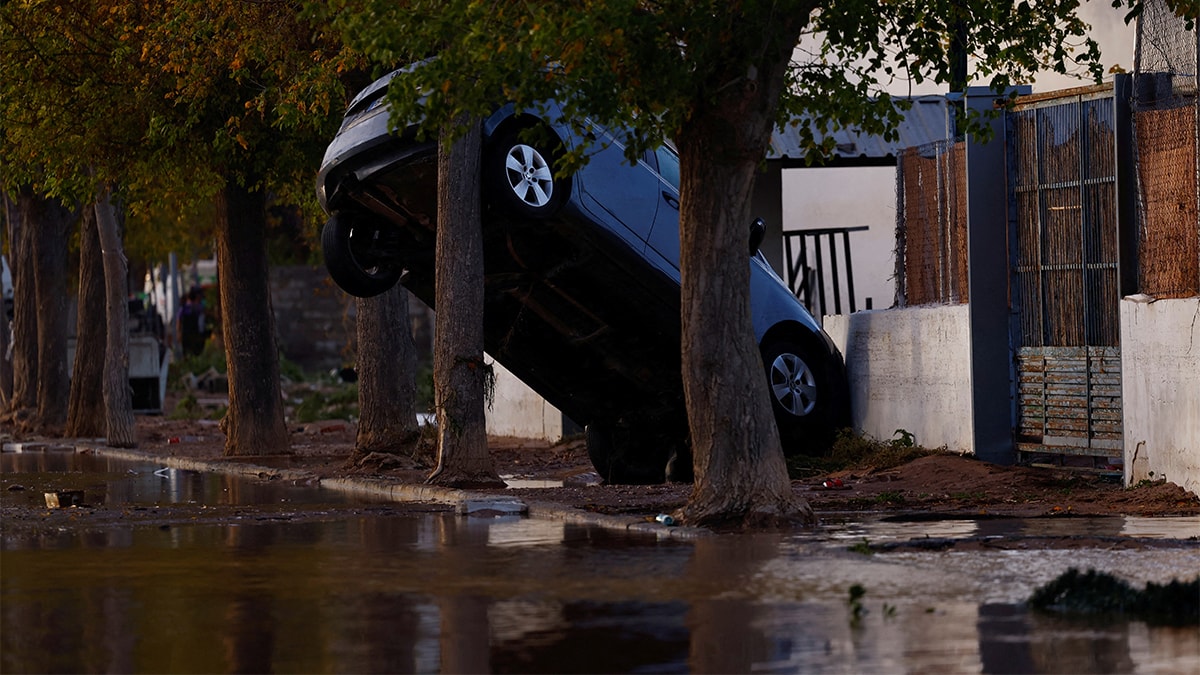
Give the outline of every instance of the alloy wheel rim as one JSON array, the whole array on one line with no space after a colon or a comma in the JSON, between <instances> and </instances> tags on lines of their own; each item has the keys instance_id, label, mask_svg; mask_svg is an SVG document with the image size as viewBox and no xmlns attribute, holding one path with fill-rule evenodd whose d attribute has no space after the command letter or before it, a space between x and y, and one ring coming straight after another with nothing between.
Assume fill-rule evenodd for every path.
<instances>
[{"instance_id":1,"label":"alloy wheel rim","mask_svg":"<svg viewBox=\"0 0 1200 675\"><path fill-rule=\"evenodd\" d=\"M771 390L777 402L789 413L796 416L804 416L810 414L816 406L817 396L817 388L814 373L801 358L793 354L785 353L776 357L771 366Z\"/></svg>"},{"instance_id":2,"label":"alloy wheel rim","mask_svg":"<svg viewBox=\"0 0 1200 675\"><path fill-rule=\"evenodd\" d=\"M547 161L536 149L524 144L517 144L511 148L506 157L506 172L510 187L517 198L526 204L535 207L544 207L549 203L553 195L553 177Z\"/></svg>"}]
</instances>

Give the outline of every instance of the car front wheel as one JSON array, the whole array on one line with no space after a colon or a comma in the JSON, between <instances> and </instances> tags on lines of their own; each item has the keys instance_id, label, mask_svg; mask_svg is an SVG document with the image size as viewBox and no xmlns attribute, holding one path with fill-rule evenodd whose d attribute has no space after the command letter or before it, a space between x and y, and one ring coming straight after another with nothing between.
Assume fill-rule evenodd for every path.
<instances>
[{"instance_id":1,"label":"car front wheel","mask_svg":"<svg viewBox=\"0 0 1200 675\"><path fill-rule=\"evenodd\" d=\"M777 340L763 346L762 353L773 409L783 445L788 453L821 449L832 441L834 432L842 423L840 386L831 366L797 342L789 340Z\"/></svg>"},{"instance_id":2,"label":"car front wheel","mask_svg":"<svg viewBox=\"0 0 1200 675\"><path fill-rule=\"evenodd\" d=\"M322 249L326 267L332 279L346 292L353 296L366 298L381 294L392 288L398 282L404 268L392 248L392 232L389 226L374 219L353 214L334 214L326 223L322 231Z\"/></svg>"},{"instance_id":3,"label":"car front wheel","mask_svg":"<svg viewBox=\"0 0 1200 675\"><path fill-rule=\"evenodd\" d=\"M504 135L493 144L487 168L489 186L496 204L513 215L536 219L543 219L554 215L566 201L569 185L567 180L555 177L555 160L558 150L547 150L542 145L557 144L557 139L549 128L543 128L540 134L551 140L536 142L528 142L522 139L519 132L511 132Z\"/></svg>"}]
</instances>

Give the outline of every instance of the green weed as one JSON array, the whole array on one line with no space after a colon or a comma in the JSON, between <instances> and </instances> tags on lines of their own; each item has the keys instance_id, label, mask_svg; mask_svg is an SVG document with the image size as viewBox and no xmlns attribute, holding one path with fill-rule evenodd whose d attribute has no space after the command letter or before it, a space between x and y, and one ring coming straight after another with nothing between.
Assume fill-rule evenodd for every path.
<instances>
[{"instance_id":1,"label":"green weed","mask_svg":"<svg viewBox=\"0 0 1200 675\"><path fill-rule=\"evenodd\" d=\"M838 432L837 437L828 452L821 455L798 455L790 457L788 461L789 474L794 478L812 477L846 469L869 469L884 470L905 464L920 457L946 452L944 448L928 449L918 445L913 434L903 429L897 429L895 438L883 441L857 433L850 429L844 429Z\"/></svg>"}]
</instances>

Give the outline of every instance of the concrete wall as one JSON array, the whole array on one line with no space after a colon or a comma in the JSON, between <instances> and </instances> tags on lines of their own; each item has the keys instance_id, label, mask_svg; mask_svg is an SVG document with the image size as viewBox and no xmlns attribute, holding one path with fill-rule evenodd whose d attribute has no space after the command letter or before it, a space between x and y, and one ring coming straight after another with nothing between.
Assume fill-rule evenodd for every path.
<instances>
[{"instance_id":1,"label":"concrete wall","mask_svg":"<svg viewBox=\"0 0 1200 675\"><path fill-rule=\"evenodd\" d=\"M541 440L552 442L561 441L565 434L563 415L558 409L548 403L509 371L489 357L485 358L492 366L496 375L493 405L485 411L488 435Z\"/></svg>"},{"instance_id":2,"label":"concrete wall","mask_svg":"<svg viewBox=\"0 0 1200 675\"><path fill-rule=\"evenodd\" d=\"M846 357L851 394L852 419L855 430L882 440L892 439L898 428L913 433L918 444L931 448L944 446L953 452L973 452L973 433L971 355L968 308L965 304L880 310L824 317L824 327Z\"/></svg>"},{"instance_id":3,"label":"concrete wall","mask_svg":"<svg viewBox=\"0 0 1200 675\"><path fill-rule=\"evenodd\" d=\"M309 370L321 370L352 364L352 347L355 331L353 300L334 284L322 266L271 266L270 271L271 298L279 350L290 360Z\"/></svg>"},{"instance_id":4,"label":"concrete wall","mask_svg":"<svg viewBox=\"0 0 1200 675\"><path fill-rule=\"evenodd\" d=\"M1146 301L1143 295L1122 300L1120 310L1122 349L1122 390L1124 414L1124 477L1127 485L1146 479L1159 480L1164 478L1195 494L1200 494L1200 298Z\"/></svg>"}]
</instances>

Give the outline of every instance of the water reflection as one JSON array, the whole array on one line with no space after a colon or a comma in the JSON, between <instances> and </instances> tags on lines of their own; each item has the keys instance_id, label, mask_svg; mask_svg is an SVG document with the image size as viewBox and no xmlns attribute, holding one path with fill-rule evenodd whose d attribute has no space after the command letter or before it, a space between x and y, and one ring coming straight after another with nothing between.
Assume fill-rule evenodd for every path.
<instances>
[{"instance_id":1,"label":"water reflection","mask_svg":"<svg viewBox=\"0 0 1200 675\"><path fill-rule=\"evenodd\" d=\"M416 515L382 509L341 514L336 519L298 522L250 519L230 523L66 529L48 539L4 537L0 564L0 672L1126 672L1137 670L1200 672L1200 633L1125 622L1095 624L1031 614L1019 603L1036 586L1071 566L1096 566L1140 582L1195 574L1197 548L1113 552L1102 549L861 554L848 550L854 542L920 537L979 537L1038 531L1042 524L1021 521L973 520L930 523L887 521L830 523L817 533L724 536L681 542L520 517L468 518L436 513ZM167 495L253 504L241 484L200 481L181 471ZM142 472L135 474L127 494L141 500L154 492ZM1128 521L1115 520L1087 526L1097 532L1129 528ZM867 590L857 610L847 599L853 583ZM287 499L320 503L328 496L288 493ZM124 467L106 467L112 482L124 481ZM262 493L273 504L280 493Z\"/></svg>"}]
</instances>

